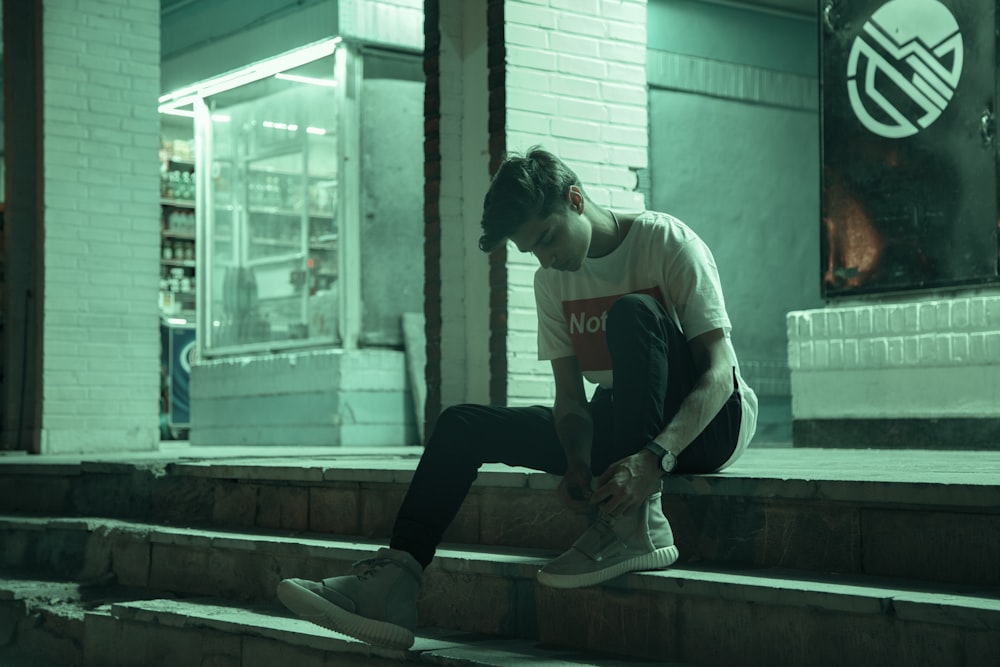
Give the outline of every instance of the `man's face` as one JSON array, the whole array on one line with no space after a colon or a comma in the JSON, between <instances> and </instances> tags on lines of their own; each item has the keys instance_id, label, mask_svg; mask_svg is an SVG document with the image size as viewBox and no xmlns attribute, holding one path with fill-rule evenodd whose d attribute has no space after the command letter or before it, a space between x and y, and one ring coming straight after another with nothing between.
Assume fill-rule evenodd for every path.
<instances>
[{"instance_id":1,"label":"man's face","mask_svg":"<svg viewBox=\"0 0 1000 667\"><path fill-rule=\"evenodd\" d=\"M511 238L521 252L530 252L534 254L543 268L552 268L563 271L575 271L579 269L589 249L592 231L589 222L583 215L583 197L576 188L570 188L566 207L544 218L534 217L524 222Z\"/></svg>"}]
</instances>

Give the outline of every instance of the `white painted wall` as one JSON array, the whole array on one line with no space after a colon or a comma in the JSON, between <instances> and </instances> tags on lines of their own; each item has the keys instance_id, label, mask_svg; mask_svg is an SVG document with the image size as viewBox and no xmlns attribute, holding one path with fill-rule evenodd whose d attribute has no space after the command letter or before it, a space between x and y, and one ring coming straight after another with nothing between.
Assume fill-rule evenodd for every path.
<instances>
[{"instance_id":1,"label":"white painted wall","mask_svg":"<svg viewBox=\"0 0 1000 667\"><path fill-rule=\"evenodd\" d=\"M649 0L647 77L650 85L650 169L648 177L651 207L677 215L700 234L715 254L733 328L733 340L745 378L761 398L756 442L787 442L792 438L790 374L787 363L785 317L789 311L819 307L819 134L818 29L816 15L777 14L746 5L683 0Z\"/></svg>"},{"instance_id":2,"label":"white painted wall","mask_svg":"<svg viewBox=\"0 0 1000 667\"><path fill-rule=\"evenodd\" d=\"M43 24L45 88L44 109L45 274L42 453L98 452L154 449L158 444L159 356L158 311L159 203L159 119L156 108L159 91L159 0L45 0Z\"/></svg>"},{"instance_id":3,"label":"white painted wall","mask_svg":"<svg viewBox=\"0 0 1000 667\"><path fill-rule=\"evenodd\" d=\"M442 0L439 7L441 36L440 67L440 114L441 188L439 207L441 222L441 408L465 402L489 404L489 308L488 257L478 249L482 203L489 180L487 48L487 26L486 3L460 0Z\"/></svg>"},{"instance_id":4,"label":"white painted wall","mask_svg":"<svg viewBox=\"0 0 1000 667\"><path fill-rule=\"evenodd\" d=\"M793 81L754 68L717 66L705 69L696 80L707 87L717 85L717 93L659 88L651 89L651 207L675 215L692 227L710 247L716 259L733 328L733 340L745 378L761 396L790 396L785 318L788 312L822 306L819 291L819 118L815 103L798 108L780 105L773 99L740 99L735 96L755 74L778 89L810 89L817 95L816 81L798 77ZM718 95L728 86L733 97Z\"/></svg>"}]
</instances>

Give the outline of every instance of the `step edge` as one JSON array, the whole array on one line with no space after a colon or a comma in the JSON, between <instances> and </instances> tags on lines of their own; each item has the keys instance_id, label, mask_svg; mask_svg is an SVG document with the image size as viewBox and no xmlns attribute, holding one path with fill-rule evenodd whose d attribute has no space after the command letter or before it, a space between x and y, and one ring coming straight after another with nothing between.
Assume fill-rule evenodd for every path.
<instances>
[{"instance_id":1,"label":"step edge","mask_svg":"<svg viewBox=\"0 0 1000 667\"><path fill-rule=\"evenodd\" d=\"M713 597L735 602L757 602L802 607L820 607L833 611L881 615L902 610L908 618L943 618L959 613L979 617L990 627L1000 627L1000 589L988 591L997 597L963 595L971 588L967 585L945 585L929 582L917 586L889 587L886 578L861 575L824 576L810 572L793 573L776 569L720 569L676 566L665 571L634 573L602 585L607 590L628 593L640 591L677 595L684 594ZM363 560L384 545L384 541L334 537L310 540L311 544L303 544L301 537L266 535L250 532L209 531L151 524L94 519L88 521L54 518L47 525L69 524L72 529L94 532L106 528L109 534L123 535L154 543L262 554L290 550L300 555L340 562ZM511 548L498 550L457 545L443 545L431 566L431 573L484 575L535 582L536 570L556 554L548 551ZM43 519L28 519L32 531ZM0 516L0 528L11 525L7 518Z\"/></svg>"},{"instance_id":2,"label":"step edge","mask_svg":"<svg viewBox=\"0 0 1000 667\"><path fill-rule=\"evenodd\" d=\"M1000 513L1000 486L994 483L915 480L827 479L805 474L764 475L750 472L727 471L715 474L670 476L667 481L670 494L682 496L730 496L785 500L813 500L819 502L843 502L951 508L984 509L994 514ZM3 463L0 459L0 475L19 476L65 476L79 478L89 474L130 474L144 471L154 476L171 475L183 477L313 485L331 483L354 484L409 484L416 464L403 466L394 465L375 468L273 464L216 463L192 461L153 463L102 462L90 464ZM550 492L558 487L559 477L545 472L496 464L485 464L473 486L474 489L519 489Z\"/></svg>"},{"instance_id":3,"label":"step edge","mask_svg":"<svg viewBox=\"0 0 1000 667\"><path fill-rule=\"evenodd\" d=\"M246 634L245 625L233 620L222 621L196 613L206 607L218 609L224 608L260 621L251 625L255 634L291 644L324 650L401 659L433 659L435 664L482 665L486 666L514 664L508 661L500 663L486 662L467 657L451 658L448 654L457 651L480 649L488 645L496 653L497 647L510 658L543 657L546 662L532 663L554 667L565 665L579 665L579 662L562 660L586 655L582 649L539 649L533 640L499 638L426 626L417 627L415 645L406 652L372 646L291 616L267 613L232 604L225 600L204 598L197 600L185 600L175 605L178 609L151 609L157 601L153 600L122 603L111 609L112 615L137 621L162 621L167 615L174 627L205 627L219 631ZM596 667L626 667L650 664L646 661L630 661L626 659L596 660L590 657L586 664ZM279 627L263 625L264 619L271 622L279 620ZM685 667L676 662L663 667Z\"/></svg>"}]
</instances>

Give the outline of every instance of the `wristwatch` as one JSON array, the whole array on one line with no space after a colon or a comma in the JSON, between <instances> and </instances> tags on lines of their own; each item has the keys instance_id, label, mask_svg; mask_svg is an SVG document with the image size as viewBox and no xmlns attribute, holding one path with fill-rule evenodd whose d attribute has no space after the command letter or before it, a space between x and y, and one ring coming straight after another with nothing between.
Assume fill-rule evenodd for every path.
<instances>
[{"instance_id":1,"label":"wristwatch","mask_svg":"<svg viewBox=\"0 0 1000 667\"><path fill-rule=\"evenodd\" d=\"M677 457L654 441L651 440L643 447L652 452L656 457L660 467L664 473L669 473L677 466Z\"/></svg>"}]
</instances>

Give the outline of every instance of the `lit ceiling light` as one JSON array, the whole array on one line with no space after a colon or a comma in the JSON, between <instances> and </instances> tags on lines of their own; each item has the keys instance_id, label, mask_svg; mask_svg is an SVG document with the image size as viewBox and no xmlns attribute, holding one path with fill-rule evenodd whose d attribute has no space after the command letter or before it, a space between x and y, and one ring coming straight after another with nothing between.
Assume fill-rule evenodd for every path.
<instances>
[{"instance_id":1,"label":"lit ceiling light","mask_svg":"<svg viewBox=\"0 0 1000 667\"><path fill-rule=\"evenodd\" d=\"M288 124L279 122L269 121L262 121L262 126L266 128L272 129L285 130L290 132L294 132L298 131L299 127L297 124Z\"/></svg>"},{"instance_id":2,"label":"lit ceiling light","mask_svg":"<svg viewBox=\"0 0 1000 667\"><path fill-rule=\"evenodd\" d=\"M194 111L181 108L193 105L196 101L198 97L191 95L180 97L167 103L161 98L161 103L158 108L159 113L188 117L194 117Z\"/></svg>"},{"instance_id":3,"label":"lit ceiling light","mask_svg":"<svg viewBox=\"0 0 1000 667\"><path fill-rule=\"evenodd\" d=\"M195 114L194 111L172 108L168 105L161 105L158 111L162 114L178 116L190 118L194 118Z\"/></svg>"}]
</instances>

